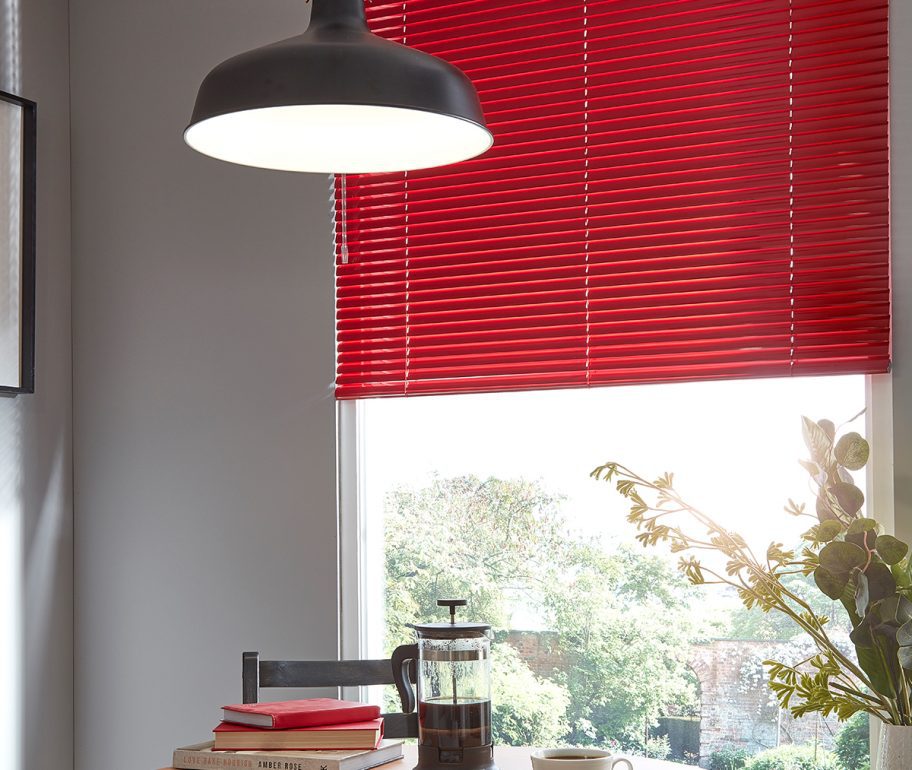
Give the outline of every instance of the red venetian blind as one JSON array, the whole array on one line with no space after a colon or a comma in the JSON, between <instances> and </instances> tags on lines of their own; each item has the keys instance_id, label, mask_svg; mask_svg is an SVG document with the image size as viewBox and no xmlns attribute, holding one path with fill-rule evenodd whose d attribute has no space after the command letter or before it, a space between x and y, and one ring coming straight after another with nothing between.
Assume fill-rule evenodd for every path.
<instances>
[{"instance_id":1,"label":"red venetian blind","mask_svg":"<svg viewBox=\"0 0 912 770\"><path fill-rule=\"evenodd\" d=\"M889 367L888 146L887 135L887 3L870 0L678 0L655 2L636 0L408 0L393 2L368 2L369 25L379 34L447 59L467 72L478 88L496 146L484 156L449 168L402 174L351 176L336 181L338 398L584 386L697 379L881 372Z\"/></svg>"}]
</instances>

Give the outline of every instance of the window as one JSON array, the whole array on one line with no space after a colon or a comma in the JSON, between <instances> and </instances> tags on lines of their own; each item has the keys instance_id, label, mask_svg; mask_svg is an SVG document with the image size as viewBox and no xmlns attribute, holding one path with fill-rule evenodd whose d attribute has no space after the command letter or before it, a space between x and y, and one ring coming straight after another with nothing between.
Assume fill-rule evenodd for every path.
<instances>
[{"instance_id":1,"label":"window","mask_svg":"<svg viewBox=\"0 0 912 770\"><path fill-rule=\"evenodd\" d=\"M593 466L612 458L648 475L671 470L689 498L764 549L771 539L797 541L805 526L783 513L783 503L809 489L797 459L805 456L798 416L849 418L865 403L863 376L675 384L601 389L358 401L362 442L362 512L366 528L363 542L365 655L382 655L411 636L404 622L433 616L435 599L444 594L467 594L472 616L495 624L495 725L498 743L532 744L575 743L613 746L689 764L726 752L795 751L827 756L843 729L834 721L810 718L797 723L777 708L764 685L761 661L773 654L791 658L805 652L803 638L774 617L744 611L734 596L688 587L676 574L673 557L636 545L623 501L608 486L587 477Z\"/></svg>"},{"instance_id":2,"label":"window","mask_svg":"<svg viewBox=\"0 0 912 770\"><path fill-rule=\"evenodd\" d=\"M360 401L342 410L344 421L357 411L359 431L360 558L345 568L360 572L362 652L380 653L402 637L402 622L434 612L432 599L444 592L467 593L475 613L497 625L496 729L502 742L611 744L688 763L724 750L826 752L836 740L832 723L794 723L776 708L762 683L761 661L773 648L786 657L802 652L789 627L738 610L729 596L697 594L679 582L667 560L633 547L621 500L587 475L598 462L616 458L647 474L672 470L694 502L723 516L737 505L734 527L759 544L788 537L782 503L805 489L798 415L850 417L864 401L863 376L889 369L887 7L876 0L660 0L656 3L564 0L539 6L491 0L381 0L367 6L373 31L451 60L476 82L496 143L491 153L450 169L336 179L338 398L421 395L427 398Z\"/></svg>"}]
</instances>

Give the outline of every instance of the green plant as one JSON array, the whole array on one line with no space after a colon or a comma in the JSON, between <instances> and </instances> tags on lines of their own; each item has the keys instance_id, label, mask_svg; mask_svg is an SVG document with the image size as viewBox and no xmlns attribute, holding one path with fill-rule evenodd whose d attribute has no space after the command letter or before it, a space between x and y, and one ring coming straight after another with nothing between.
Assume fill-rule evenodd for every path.
<instances>
[{"instance_id":1,"label":"green plant","mask_svg":"<svg viewBox=\"0 0 912 770\"><path fill-rule=\"evenodd\" d=\"M648 758L664 760L668 758L671 753L669 739L667 736L660 736L651 738L645 741L643 755Z\"/></svg>"},{"instance_id":2,"label":"green plant","mask_svg":"<svg viewBox=\"0 0 912 770\"><path fill-rule=\"evenodd\" d=\"M558 745L568 730L566 714L570 698L566 688L554 682L537 677L521 659L517 651L506 642L495 642L492 648L492 724L495 743L509 745Z\"/></svg>"},{"instance_id":3,"label":"green plant","mask_svg":"<svg viewBox=\"0 0 912 770\"><path fill-rule=\"evenodd\" d=\"M809 745L798 746L794 745L784 745L761 752L750 758L744 766L744 770L838 770L832 755L819 748L815 751L814 747Z\"/></svg>"},{"instance_id":4,"label":"green plant","mask_svg":"<svg viewBox=\"0 0 912 770\"><path fill-rule=\"evenodd\" d=\"M743 748L726 747L711 753L709 763L709 770L740 770L744 768L751 755Z\"/></svg>"},{"instance_id":5,"label":"green plant","mask_svg":"<svg viewBox=\"0 0 912 770\"><path fill-rule=\"evenodd\" d=\"M650 481L615 461L599 466L591 473L595 478L615 482L617 491L631 502L628 518L638 529L637 539L645 546L668 543L672 551L682 553L678 569L695 585L716 583L735 587L745 608L781 612L814 642L817 652L805 660L794 664L766 660L770 686L780 704L797 717L816 712L845 720L861 710L894 725L912 725L912 568L907 544L882 532L876 521L861 514L865 498L850 474L863 468L869 457L869 443L855 431L837 438L835 425L829 420L802 419L804 439L811 456L801 462L817 491L814 513L790 500L785 510L792 516L812 518L813 524L803 535L803 547L788 550L782 543L772 543L760 559L740 535L725 528L677 494L671 473ZM839 603L850 620L857 661L837 644L830 635L829 620L789 586L790 575L812 575L819 591ZM698 558L700 552L724 556L724 564ZM694 534L693 523L703 529Z\"/></svg>"},{"instance_id":6,"label":"green plant","mask_svg":"<svg viewBox=\"0 0 912 770\"><path fill-rule=\"evenodd\" d=\"M834 753L842 770L870 770L870 748L869 715L860 711L846 722L836 735Z\"/></svg>"}]
</instances>

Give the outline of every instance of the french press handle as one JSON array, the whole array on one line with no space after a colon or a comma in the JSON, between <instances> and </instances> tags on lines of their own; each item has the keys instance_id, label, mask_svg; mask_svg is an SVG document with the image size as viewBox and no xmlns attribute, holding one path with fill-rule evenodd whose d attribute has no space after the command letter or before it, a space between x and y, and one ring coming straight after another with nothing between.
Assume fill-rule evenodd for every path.
<instances>
[{"instance_id":1,"label":"french press handle","mask_svg":"<svg viewBox=\"0 0 912 770\"><path fill-rule=\"evenodd\" d=\"M419 657L418 644L399 645L392 653L391 660L393 677L400 699L403 713L412 713L416 707L416 697L412 682L417 680L417 661Z\"/></svg>"}]
</instances>

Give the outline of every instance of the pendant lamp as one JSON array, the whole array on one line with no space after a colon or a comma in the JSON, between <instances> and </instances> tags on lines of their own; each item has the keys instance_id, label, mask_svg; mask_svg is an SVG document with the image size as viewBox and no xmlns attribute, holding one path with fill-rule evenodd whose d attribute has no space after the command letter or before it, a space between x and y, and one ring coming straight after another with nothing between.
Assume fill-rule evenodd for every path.
<instances>
[{"instance_id":1,"label":"pendant lamp","mask_svg":"<svg viewBox=\"0 0 912 770\"><path fill-rule=\"evenodd\" d=\"M188 145L199 152L229 162L270 169L327 173L364 173L402 171L452 164L481 154L494 143L486 126L476 90L463 72L443 60L373 35L367 27L362 0L312 0L311 24L303 34L230 58L213 69L201 83L190 123L183 136Z\"/></svg>"}]
</instances>

